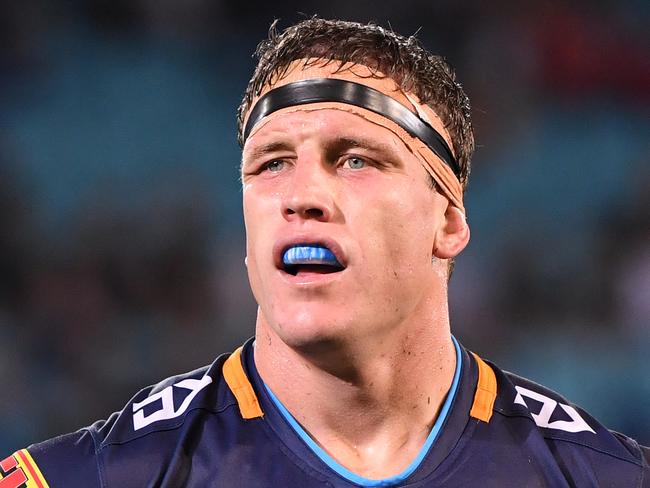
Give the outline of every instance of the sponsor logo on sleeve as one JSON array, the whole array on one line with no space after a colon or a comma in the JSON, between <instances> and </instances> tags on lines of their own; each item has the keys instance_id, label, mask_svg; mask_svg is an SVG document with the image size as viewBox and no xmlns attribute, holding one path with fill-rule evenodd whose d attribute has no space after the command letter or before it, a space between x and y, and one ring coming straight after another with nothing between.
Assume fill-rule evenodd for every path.
<instances>
[{"instance_id":1,"label":"sponsor logo on sleeve","mask_svg":"<svg viewBox=\"0 0 650 488\"><path fill-rule=\"evenodd\" d=\"M50 488L27 449L23 449L0 461L0 488Z\"/></svg>"},{"instance_id":2,"label":"sponsor logo on sleeve","mask_svg":"<svg viewBox=\"0 0 650 488\"><path fill-rule=\"evenodd\" d=\"M517 394L513 403L522 405L528 408L537 426L545 428L560 430L572 433L583 432L590 432L595 434L595 432L572 406L561 403L537 392L528 389L520 386L515 386ZM550 420L558 405L571 420L558 420L552 421ZM526 398L542 403L541 409L536 413L532 411L524 399Z\"/></svg>"},{"instance_id":3,"label":"sponsor logo on sleeve","mask_svg":"<svg viewBox=\"0 0 650 488\"><path fill-rule=\"evenodd\" d=\"M148 397L141 402L135 402L132 406L134 414L133 417L133 426L135 431L143 428L155 422L166 420L178 417L186 411L192 401L198 393L212 382L212 378L206 374L200 379L186 379L165 388L159 392ZM174 392L180 389L189 390L190 392L176 410L174 406ZM145 414L145 407L159 401L162 407L146 415Z\"/></svg>"}]
</instances>

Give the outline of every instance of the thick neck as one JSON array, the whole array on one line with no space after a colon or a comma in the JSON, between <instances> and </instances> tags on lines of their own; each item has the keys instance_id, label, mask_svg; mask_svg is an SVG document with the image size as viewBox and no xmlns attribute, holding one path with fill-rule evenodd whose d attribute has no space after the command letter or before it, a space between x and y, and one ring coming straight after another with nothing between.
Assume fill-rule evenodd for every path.
<instances>
[{"instance_id":1,"label":"thick neck","mask_svg":"<svg viewBox=\"0 0 650 488\"><path fill-rule=\"evenodd\" d=\"M285 344L269 325L261 312L258 316L255 355L256 366L266 384L317 444L342 465L355 473L368 478L386 478L399 473L408 466L424 444L452 382L456 363L456 355L445 310L441 315L418 320L412 317L408 323L399 324L387 335L366 340L325 344L297 350Z\"/></svg>"}]
</instances>

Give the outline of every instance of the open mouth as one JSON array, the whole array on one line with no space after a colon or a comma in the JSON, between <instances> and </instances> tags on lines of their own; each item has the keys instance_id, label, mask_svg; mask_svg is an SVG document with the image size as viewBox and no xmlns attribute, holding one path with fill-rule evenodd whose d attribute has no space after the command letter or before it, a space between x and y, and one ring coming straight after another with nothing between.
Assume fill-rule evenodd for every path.
<instances>
[{"instance_id":1,"label":"open mouth","mask_svg":"<svg viewBox=\"0 0 650 488\"><path fill-rule=\"evenodd\" d=\"M282 265L285 272L294 276L305 273L329 274L339 272L346 269L338 260L332 251L326 247L318 244L301 244L291 246L285 249L282 255Z\"/></svg>"}]
</instances>

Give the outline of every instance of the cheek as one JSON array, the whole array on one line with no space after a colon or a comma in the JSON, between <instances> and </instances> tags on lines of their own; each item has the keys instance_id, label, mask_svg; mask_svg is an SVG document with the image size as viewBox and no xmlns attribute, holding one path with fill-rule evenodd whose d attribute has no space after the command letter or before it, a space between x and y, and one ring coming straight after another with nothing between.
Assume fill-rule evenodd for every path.
<instances>
[{"instance_id":1,"label":"cheek","mask_svg":"<svg viewBox=\"0 0 650 488\"><path fill-rule=\"evenodd\" d=\"M250 200L249 195L246 191L246 187L244 187L243 202L243 213L245 229L247 255L249 264L254 260L254 251L253 247L256 240L255 232L257 228L257 222L255 205Z\"/></svg>"},{"instance_id":2,"label":"cheek","mask_svg":"<svg viewBox=\"0 0 650 488\"><path fill-rule=\"evenodd\" d=\"M404 317L413 311L426 291L432 289L433 278L431 260L434 240L430 213L427 209L425 200L417 200L403 192L392 189L386 192L366 209L365 216L360 211L359 218L364 219L355 237L359 240L362 254L362 265L357 269L360 285L359 290L364 302L370 304L369 308L373 314L386 317Z\"/></svg>"},{"instance_id":3,"label":"cheek","mask_svg":"<svg viewBox=\"0 0 650 488\"><path fill-rule=\"evenodd\" d=\"M255 288L259 280L260 266L266 259L265 252L270 255L270 249L269 240L271 239L269 231L266 227L269 223L268 212L268 202L256 195L252 186L245 185L243 189L243 211L246 234L246 244L247 270L252 287Z\"/></svg>"},{"instance_id":4,"label":"cheek","mask_svg":"<svg viewBox=\"0 0 650 488\"><path fill-rule=\"evenodd\" d=\"M385 240L384 244L385 250L391 254L391 262L405 263L429 259L432 250L434 235L434 228L431 202L426 196L418 195L407 188L389 190L385 193L385 197L382 202L374 207L373 215L381 234Z\"/></svg>"},{"instance_id":5,"label":"cheek","mask_svg":"<svg viewBox=\"0 0 650 488\"><path fill-rule=\"evenodd\" d=\"M260 246L264 241L264 235L268 239L268 233L265 227L269 224L273 203L273 198L259 196L255 185L252 184L243 186L243 212L247 243L247 251L250 254L255 252L255 248Z\"/></svg>"}]
</instances>

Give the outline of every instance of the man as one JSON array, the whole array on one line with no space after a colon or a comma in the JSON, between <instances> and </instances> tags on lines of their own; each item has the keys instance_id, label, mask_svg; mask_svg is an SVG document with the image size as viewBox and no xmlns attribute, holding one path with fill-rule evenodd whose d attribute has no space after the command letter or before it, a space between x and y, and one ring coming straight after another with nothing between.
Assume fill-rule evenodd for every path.
<instances>
[{"instance_id":1,"label":"man","mask_svg":"<svg viewBox=\"0 0 650 488\"><path fill-rule=\"evenodd\" d=\"M247 233L247 265L251 286L259 306L255 338L232 354L219 357L211 366L166 380L137 394L122 411L83 430L25 448L1 462L0 487L192 487L515 486L650 486L649 452L632 440L611 431L552 391L501 370L464 349L451 335L447 302L447 285L452 261L470 240L462 201L474 145L467 99L446 62L428 53L415 41L371 25L309 19L271 37L257 49L260 59L239 111L239 139L242 145L243 206Z\"/></svg>"}]
</instances>

